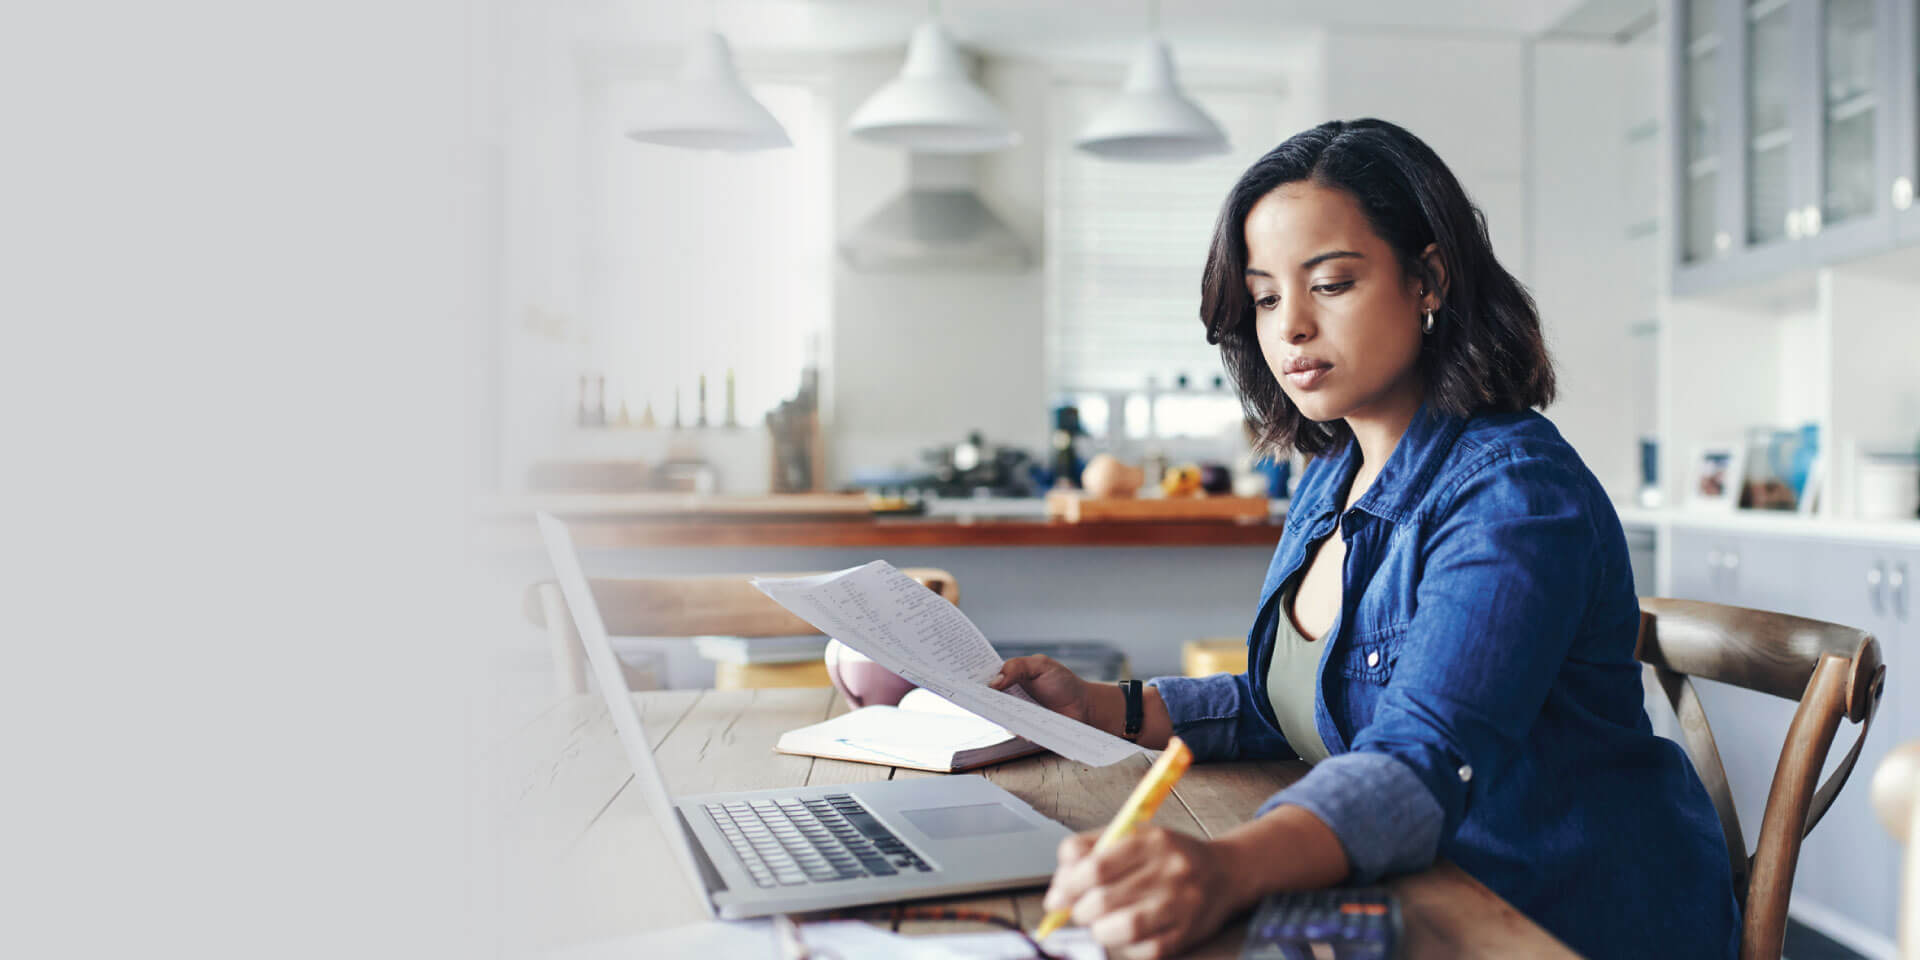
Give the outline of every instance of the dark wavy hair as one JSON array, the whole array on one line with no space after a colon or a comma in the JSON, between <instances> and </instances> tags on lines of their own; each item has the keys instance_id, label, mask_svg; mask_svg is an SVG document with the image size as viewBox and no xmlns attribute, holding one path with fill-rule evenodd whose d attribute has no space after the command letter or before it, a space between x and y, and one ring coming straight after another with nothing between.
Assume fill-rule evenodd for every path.
<instances>
[{"instance_id":1,"label":"dark wavy hair","mask_svg":"<svg viewBox=\"0 0 1920 960\"><path fill-rule=\"evenodd\" d=\"M1432 334L1425 337L1417 360L1428 403L1455 416L1519 411L1551 403L1556 379L1531 295L1495 258L1482 214L1441 159L1425 143L1399 125L1376 119L1328 122L1291 137L1254 163L1232 188L1217 219L1203 277L1201 315L1209 343L1219 345L1224 366L1236 385L1259 451L1279 456L1295 450L1314 456L1342 447L1351 430L1341 420L1320 424L1305 418L1286 396L1264 358L1256 336L1254 306L1244 280L1249 259L1244 234L1246 217L1259 199L1283 184L1304 181L1344 190L1354 197L1373 230L1394 252L1404 274L1431 289L1437 281L1420 253L1434 243L1447 280Z\"/></svg>"}]
</instances>

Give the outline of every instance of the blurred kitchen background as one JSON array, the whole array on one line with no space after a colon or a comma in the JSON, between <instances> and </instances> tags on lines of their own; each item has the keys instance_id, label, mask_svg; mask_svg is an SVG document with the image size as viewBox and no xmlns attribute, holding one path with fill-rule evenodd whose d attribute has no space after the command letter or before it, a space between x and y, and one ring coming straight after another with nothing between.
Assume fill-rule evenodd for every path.
<instances>
[{"instance_id":1,"label":"blurred kitchen background","mask_svg":"<svg viewBox=\"0 0 1920 960\"><path fill-rule=\"evenodd\" d=\"M709 0L503 4L492 160L496 319L477 356L476 539L519 584L545 575L527 514L542 506L572 518L595 576L831 570L878 558L952 572L965 610L997 644L1083 644L1139 677L1219 666L1241 646L1298 465L1251 458L1238 402L1196 318L1201 268L1218 205L1244 167L1287 136L1327 119L1377 116L1404 125L1437 149L1484 212L1496 252L1536 296L1560 374L1561 400L1546 411L1613 495L1633 549L1639 591L1800 613L1875 631L1893 677L1863 771L1891 744L1920 734L1920 699L1901 692L1920 658L1912 579L1920 564L1920 208L1920 1L1903 0L1389 0L1360 4L1226 0ZM1893 860L1858 777L1800 863L1796 956L1893 955ZM1703 685L1751 835L1792 704ZM1100 455L1147 500L1207 502L1178 486L1201 467L1213 506L1119 522L1064 515ZM705 687L726 679L725 653L634 637L622 649L636 685ZM528 625L525 645L502 652L504 697L577 683Z\"/></svg>"}]
</instances>

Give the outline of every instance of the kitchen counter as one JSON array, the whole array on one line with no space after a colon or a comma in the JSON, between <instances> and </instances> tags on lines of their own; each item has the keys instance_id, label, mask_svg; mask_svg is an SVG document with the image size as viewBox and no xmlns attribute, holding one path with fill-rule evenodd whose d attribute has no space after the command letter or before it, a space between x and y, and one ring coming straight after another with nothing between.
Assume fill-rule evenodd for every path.
<instances>
[{"instance_id":1,"label":"kitchen counter","mask_svg":"<svg viewBox=\"0 0 1920 960\"><path fill-rule=\"evenodd\" d=\"M1241 523L1217 520L1068 523L1047 518L1040 499L935 501L926 515L878 516L843 512L822 514L813 504L804 516L785 516L757 507L748 513L703 512L689 514L626 510L607 498L543 496L538 498L492 497L477 505L476 537L482 545L517 546L537 542L531 513L542 508L568 520L577 543L584 549L723 547L1155 547L1274 546L1280 538L1285 504L1279 501L1267 520Z\"/></svg>"},{"instance_id":2,"label":"kitchen counter","mask_svg":"<svg viewBox=\"0 0 1920 960\"><path fill-rule=\"evenodd\" d=\"M1620 504L1615 507L1623 525L1630 527L1699 529L1728 533L1744 533L1799 537L1823 541L1845 541L1902 545L1920 545L1920 520L1866 520L1803 516L1793 512L1741 509L1716 511L1682 508L1649 508Z\"/></svg>"}]
</instances>

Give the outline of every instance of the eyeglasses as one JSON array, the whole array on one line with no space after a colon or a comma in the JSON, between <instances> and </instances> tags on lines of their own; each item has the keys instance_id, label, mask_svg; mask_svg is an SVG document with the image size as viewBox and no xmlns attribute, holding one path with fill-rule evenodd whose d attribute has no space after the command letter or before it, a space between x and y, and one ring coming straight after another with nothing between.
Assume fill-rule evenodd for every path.
<instances>
[{"instance_id":1,"label":"eyeglasses","mask_svg":"<svg viewBox=\"0 0 1920 960\"><path fill-rule=\"evenodd\" d=\"M1018 923L1003 917L979 911L944 908L893 906L882 913L878 911L835 911L816 918L822 920L862 920L875 923L885 923L891 932L898 933L901 920L930 920L983 923L1016 933L1032 951L1034 960L1067 960L1064 955L1049 953ZM783 958L787 960L843 960L831 951L810 948L800 936L798 923L786 915L777 915L775 921Z\"/></svg>"}]
</instances>

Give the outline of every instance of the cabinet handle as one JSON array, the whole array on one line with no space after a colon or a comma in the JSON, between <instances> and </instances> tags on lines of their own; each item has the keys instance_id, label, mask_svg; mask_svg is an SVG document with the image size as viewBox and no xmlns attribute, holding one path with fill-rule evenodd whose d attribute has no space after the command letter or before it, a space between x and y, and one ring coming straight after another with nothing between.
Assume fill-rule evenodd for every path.
<instances>
[{"instance_id":1,"label":"cabinet handle","mask_svg":"<svg viewBox=\"0 0 1920 960\"><path fill-rule=\"evenodd\" d=\"M1903 175L1895 178L1892 184L1891 194L1892 204L1895 210L1906 210L1912 205L1914 198L1914 184L1911 178Z\"/></svg>"},{"instance_id":2,"label":"cabinet handle","mask_svg":"<svg viewBox=\"0 0 1920 960\"><path fill-rule=\"evenodd\" d=\"M1801 219L1801 212L1797 210L1788 210L1784 216L1784 233L1788 239L1798 239L1802 236Z\"/></svg>"},{"instance_id":3,"label":"cabinet handle","mask_svg":"<svg viewBox=\"0 0 1920 960\"><path fill-rule=\"evenodd\" d=\"M1708 550L1706 563L1710 570L1718 568L1721 564L1721 553L1717 550Z\"/></svg>"},{"instance_id":4,"label":"cabinet handle","mask_svg":"<svg viewBox=\"0 0 1920 960\"><path fill-rule=\"evenodd\" d=\"M1908 612L1906 573L1906 563L1902 561L1894 564L1888 574L1888 582L1895 614L1902 621L1907 620Z\"/></svg>"},{"instance_id":5,"label":"cabinet handle","mask_svg":"<svg viewBox=\"0 0 1920 960\"><path fill-rule=\"evenodd\" d=\"M1822 215L1818 205L1808 205L1803 214L1803 232L1805 236L1810 237L1818 235L1822 227Z\"/></svg>"},{"instance_id":6,"label":"cabinet handle","mask_svg":"<svg viewBox=\"0 0 1920 960\"><path fill-rule=\"evenodd\" d=\"M1884 615L1886 606L1882 584L1884 577L1882 566L1877 562L1867 571L1867 582L1871 607L1875 616Z\"/></svg>"}]
</instances>

